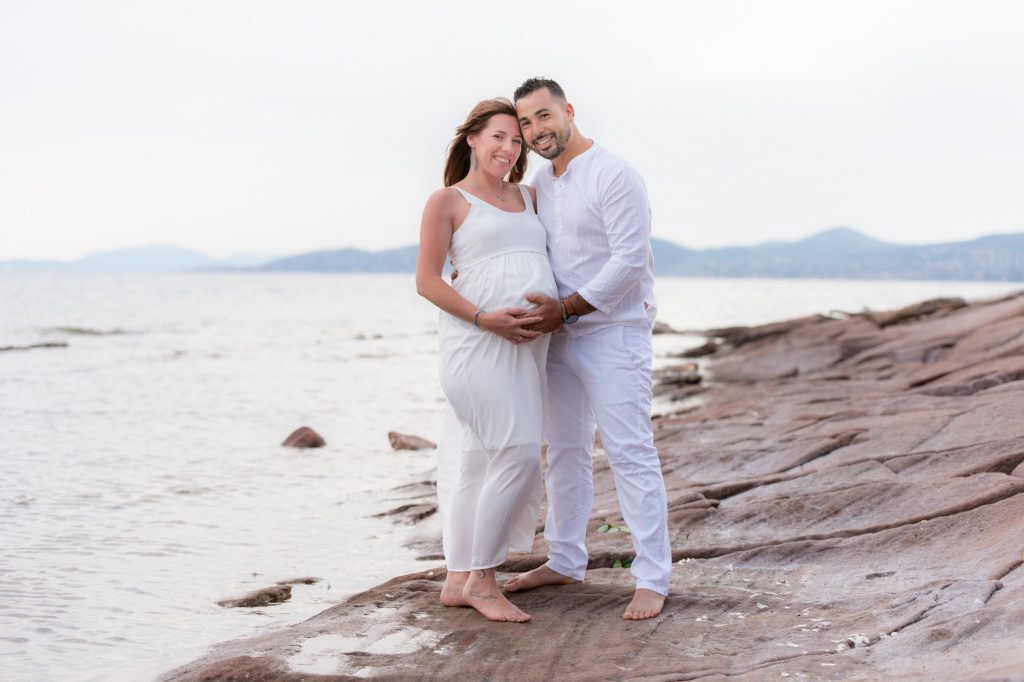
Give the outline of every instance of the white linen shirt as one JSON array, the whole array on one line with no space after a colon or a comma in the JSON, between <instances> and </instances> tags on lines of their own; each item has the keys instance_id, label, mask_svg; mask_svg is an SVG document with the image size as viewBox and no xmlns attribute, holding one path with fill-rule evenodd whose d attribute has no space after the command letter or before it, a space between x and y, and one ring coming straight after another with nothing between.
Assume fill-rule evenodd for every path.
<instances>
[{"instance_id":1,"label":"white linen shirt","mask_svg":"<svg viewBox=\"0 0 1024 682\"><path fill-rule=\"evenodd\" d=\"M650 242L651 214L644 182L638 172L624 161L596 144L570 161L565 172L556 179L550 166L540 170L533 182L537 195L538 215L547 232L547 248L559 295L563 298L575 292L597 309L571 325L564 325L559 331L575 336L593 332L613 324L650 325L654 316L656 303L653 295L654 265Z\"/></svg>"}]
</instances>

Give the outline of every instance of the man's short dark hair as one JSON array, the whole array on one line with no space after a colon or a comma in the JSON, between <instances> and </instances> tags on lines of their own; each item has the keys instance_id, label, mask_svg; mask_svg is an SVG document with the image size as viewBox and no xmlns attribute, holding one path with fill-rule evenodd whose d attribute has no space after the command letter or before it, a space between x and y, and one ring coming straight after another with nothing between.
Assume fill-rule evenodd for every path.
<instances>
[{"instance_id":1,"label":"man's short dark hair","mask_svg":"<svg viewBox=\"0 0 1024 682\"><path fill-rule=\"evenodd\" d=\"M564 90L556 81L544 78L530 78L525 81L515 90L513 100L515 102L524 97L540 89L547 88L552 96L560 100L561 102L566 103L567 99Z\"/></svg>"}]
</instances>

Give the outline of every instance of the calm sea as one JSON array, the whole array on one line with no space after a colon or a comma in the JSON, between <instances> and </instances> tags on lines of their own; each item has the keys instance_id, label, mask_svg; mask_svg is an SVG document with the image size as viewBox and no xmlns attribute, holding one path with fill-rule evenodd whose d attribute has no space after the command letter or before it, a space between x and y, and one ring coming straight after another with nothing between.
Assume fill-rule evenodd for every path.
<instances>
[{"instance_id":1,"label":"calm sea","mask_svg":"<svg viewBox=\"0 0 1024 682\"><path fill-rule=\"evenodd\" d=\"M422 531L372 516L403 503L396 485L433 478L433 453L391 451L386 434L390 429L436 439L443 400L436 377L436 311L415 294L412 275L224 274L120 275L0 273L0 347L56 342L67 347L0 352L0 645L5 680L146 680L197 657L218 641L249 636L303 620L388 577L438 564L419 562L405 542ZM659 319L683 330L752 324L817 312L893 308L935 296L988 297L1024 288L1020 283L878 282L666 278L658 281ZM291 602L258 609L224 609L215 602L282 580L308 575L324 579L316 585L294 587ZM327 438L328 447L302 452L280 447L280 442L297 426L310 425ZM697 336L656 336L658 355L702 342Z\"/></svg>"}]
</instances>

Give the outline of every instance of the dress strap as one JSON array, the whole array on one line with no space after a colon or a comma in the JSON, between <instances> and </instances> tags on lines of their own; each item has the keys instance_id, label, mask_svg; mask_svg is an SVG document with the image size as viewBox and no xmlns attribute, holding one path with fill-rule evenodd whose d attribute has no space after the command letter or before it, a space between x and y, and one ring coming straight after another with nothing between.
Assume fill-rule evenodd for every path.
<instances>
[{"instance_id":1,"label":"dress strap","mask_svg":"<svg viewBox=\"0 0 1024 682\"><path fill-rule=\"evenodd\" d=\"M456 190L472 205L480 201L477 197L461 188L454 186L450 187Z\"/></svg>"}]
</instances>

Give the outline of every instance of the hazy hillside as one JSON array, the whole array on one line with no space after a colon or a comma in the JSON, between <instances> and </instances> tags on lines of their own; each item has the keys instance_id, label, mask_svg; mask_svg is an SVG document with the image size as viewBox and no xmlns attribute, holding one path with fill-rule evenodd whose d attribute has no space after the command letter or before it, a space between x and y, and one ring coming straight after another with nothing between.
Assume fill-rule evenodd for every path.
<instances>
[{"instance_id":1,"label":"hazy hillside","mask_svg":"<svg viewBox=\"0 0 1024 682\"><path fill-rule=\"evenodd\" d=\"M837 228L794 243L771 243L752 246L694 251L682 249L666 243L655 243L655 257L659 275L750 277L763 277L968 280L1024 281L1024 234L995 235L967 242L932 245L899 245L882 242L845 228Z\"/></svg>"},{"instance_id":2,"label":"hazy hillside","mask_svg":"<svg viewBox=\"0 0 1024 682\"><path fill-rule=\"evenodd\" d=\"M968 242L919 246L891 244L877 240L847 228L836 228L796 242L770 242L752 246L699 250L689 249L661 239L651 239L658 275L724 277L850 278L855 279L932 279L1024 281L1024 234L995 235ZM260 269L267 270L333 272L414 272L417 246L403 248L378 252L349 249L316 252L273 261Z\"/></svg>"},{"instance_id":3,"label":"hazy hillside","mask_svg":"<svg viewBox=\"0 0 1024 682\"><path fill-rule=\"evenodd\" d=\"M219 259L188 249L175 246L151 246L95 252L73 261L50 261L18 260L0 261L0 271L71 271L94 272L171 272L249 268L260 266L274 258L242 253Z\"/></svg>"},{"instance_id":4,"label":"hazy hillside","mask_svg":"<svg viewBox=\"0 0 1024 682\"><path fill-rule=\"evenodd\" d=\"M877 240L847 228L835 228L796 242L768 242L752 246L694 250L658 238L652 239L657 274L661 276L965 280L1024 281L1024 233L986 236L972 241L930 245L896 245ZM151 272L229 270L292 272L349 272L394 273L415 271L418 246L412 245L400 248L374 252L351 248L307 253L271 260L247 254L218 260L190 250L171 246L156 246L95 253L71 262L13 260L0 262L0 271L58 270L122 272Z\"/></svg>"},{"instance_id":5,"label":"hazy hillside","mask_svg":"<svg viewBox=\"0 0 1024 682\"><path fill-rule=\"evenodd\" d=\"M418 247L414 245L397 249L377 252L371 252L349 248L333 251L320 251L278 259L266 264L258 269L274 271L337 272L415 272Z\"/></svg>"}]
</instances>

